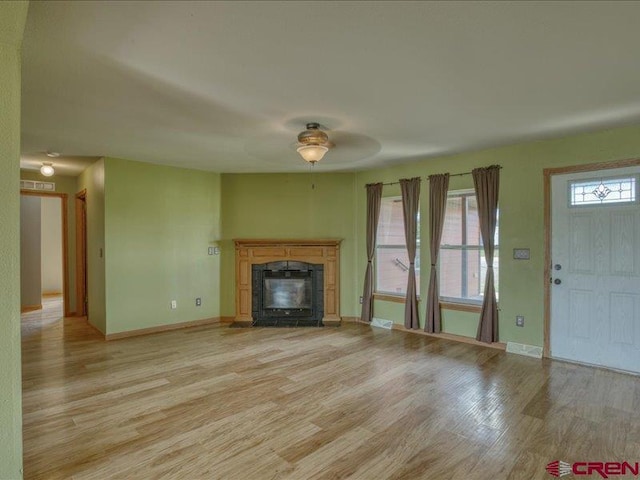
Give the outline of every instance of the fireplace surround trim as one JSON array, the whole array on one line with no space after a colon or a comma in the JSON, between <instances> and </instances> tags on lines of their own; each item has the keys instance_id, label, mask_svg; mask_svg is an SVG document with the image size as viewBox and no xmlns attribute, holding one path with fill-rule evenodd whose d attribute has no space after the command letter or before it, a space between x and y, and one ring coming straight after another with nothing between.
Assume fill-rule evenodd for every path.
<instances>
[{"instance_id":1,"label":"fireplace surround trim","mask_svg":"<svg viewBox=\"0 0 640 480\"><path fill-rule=\"evenodd\" d=\"M332 326L339 325L341 321L339 303L340 291L339 287L340 257L340 247L341 239L234 239L235 249L236 276L235 283L235 301L236 307L235 322L249 325L253 322L252 313L252 268L254 264L262 264L281 261L296 261L323 265L324 315L322 321L325 326Z\"/></svg>"}]
</instances>

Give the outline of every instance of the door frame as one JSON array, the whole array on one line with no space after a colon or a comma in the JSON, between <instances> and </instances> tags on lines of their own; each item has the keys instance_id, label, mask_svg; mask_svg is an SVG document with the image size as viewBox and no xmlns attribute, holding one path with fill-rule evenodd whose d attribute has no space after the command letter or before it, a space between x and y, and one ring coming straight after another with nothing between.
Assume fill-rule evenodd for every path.
<instances>
[{"instance_id":1,"label":"door frame","mask_svg":"<svg viewBox=\"0 0 640 480\"><path fill-rule=\"evenodd\" d=\"M550 359L550 334L551 312L551 285L549 280L551 277L551 242L552 238L551 217L552 204L551 191L551 177L555 175L595 171L637 166L640 166L640 158L629 159L612 161L552 168L546 168L543 170L544 194L544 275L543 279L544 285L544 302L543 325L544 335L543 356Z\"/></svg>"},{"instance_id":2,"label":"door frame","mask_svg":"<svg viewBox=\"0 0 640 480\"><path fill-rule=\"evenodd\" d=\"M86 249L87 245L86 202L87 191L85 189L75 194L75 213L76 255L76 316L88 316L88 311L86 299L87 295L87 264ZM84 216L82 205L84 202Z\"/></svg>"},{"instance_id":3,"label":"door frame","mask_svg":"<svg viewBox=\"0 0 640 480\"><path fill-rule=\"evenodd\" d=\"M63 278L63 313L64 317L70 317L75 315L75 312L70 312L69 291L69 283L70 279L69 274L68 247L68 210L67 212L68 196L66 193L50 192L46 192L21 189L20 194L26 196L49 197L56 197L61 198L62 230Z\"/></svg>"}]
</instances>

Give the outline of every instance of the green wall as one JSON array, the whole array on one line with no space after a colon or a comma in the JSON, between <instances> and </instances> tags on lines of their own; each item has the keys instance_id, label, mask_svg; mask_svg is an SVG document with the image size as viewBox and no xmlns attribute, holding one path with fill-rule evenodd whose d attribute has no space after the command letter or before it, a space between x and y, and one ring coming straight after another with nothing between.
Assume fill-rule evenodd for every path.
<instances>
[{"instance_id":1,"label":"green wall","mask_svg":"<svg viewBox=\"0 0 640 480\"><path fill-rule=\"evenodd\" d=\"M22 441L20 315L20 285L19 222L20 200L19 188L20 122L21 43L28 7L28 2L0 2L0 206L0 248L0 393L0 479L9 480L22 478Z\"/></svg>"},{"instance_id":2,"label":"green wall","mask_svg":"<svg viewBox=\"0 0 640 480\"><path fill-rule=\"evenodd\" d=\"M222 174L222 269L224 281L222 285L222 315L231 316L235 314L234 286L235 278L234 247L233 238L339 238L344 239L341 245L341 315L357 315L356 270L357 245L355 239L355 194L354 185L355 175L351 173L315 173L313 182L316 188L312 188L311 174Z\"/></svg>"},{"instance_id":3,"label":"green wall","mask_svg":"<svg viewBox=\"0 0 640 480\"><path fill-rule=\"evenodd\" d=\"M364 245L366 200L364 190L364 184L380 181L389 182L402 178L417 176L425 178L430 174L467 172L473 168L497 164L502 165L500 184L500 321L499 326L500 340L543 346L544 239L543 220L543 169L640 157L640 127L635 126L484 150L470 153L433 158L387 168L358 173L356 178L357 202L357 237L361 249ZM478 315L468 313L445 310L443 316L443 328L445 332L475 337ZM403 323L403 305L376 300L373 315L392 320L396 323ZM421 227L421 259L429 259L428 222L423 220ZM451 177L450 190L473 188L472 176ZM512 250L517 247L531 248L531 261L517 261L512 259ZM428 219L428 183L423 180L421 194L421 209L424 219ZM429 262L423 260L422 283L420 287L420 297L426 298L429 274ZM398 195L399 189L395 186L384 188L383 196ZM515 315L525 315L525 328L515 326ZM357 272L364 271L366 260L358 255ZM422 327L426 306L421 301L420 312ZM362 286L362 280L358 274L357 292Z\"/></svg>"},{"instance_id":4,"label":"green wall","mask_svg":"<svg viewBox=\"0 0 640 480\"><path fill-rule=\"evenodd\" d=\"M216 317L220 317L220 255L208 255L208 247L217 245L220 235L220 175L201 171L155 165L119 159L105 158L105 199L106 319L107 334ZM195 297L202 298L202 306L195 307ZM171 300L177 300L177 308L172 310L170 306Z\"/></svg>"},{"instance_id":5,"label":"green wall","mask_svg":"<svg viewBox=\"0 0 640 480\"><path fill-rule=\"evenodd\" d=\"M77 180L77 191L86 190L87 227L87 275L88 289L87 293L88 301L88 321L103 333L107 333L106 314L105 251L105 159L101 159L84 170Z\"/></svg>"},{"instance_id":6,"label":"green wall","mask_svg":"<svg viewBox=\"0 0 640 480\"><path fill-rule=\"evenodd\" d=\"M77 192L77 178L65 176L55 175L52 177L46 177L42 175L37 171L20 170L20 178L24 180L30 180L51 182L55 183L57 193L66 193L68 202L67 209L67 237L68 241L67 248L67 254L69 270L68 288L70 301L69 306L72 313L76 311L76 278L75 227L75 195Z\"/></svg>"}]
</instances>

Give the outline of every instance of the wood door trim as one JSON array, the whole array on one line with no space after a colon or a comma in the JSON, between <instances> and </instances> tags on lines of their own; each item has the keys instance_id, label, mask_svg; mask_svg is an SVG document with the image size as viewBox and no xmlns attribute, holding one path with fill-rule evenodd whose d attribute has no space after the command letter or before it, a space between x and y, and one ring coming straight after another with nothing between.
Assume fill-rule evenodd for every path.
<instances>
[{"instance_id":1,"label":"wood door trim","mask_svg":"<svg viewBox=\"0 0 640 480\"><path fill-rule=\"evenodd\" d=\"M76 256L76 312L77 316L86 316L88 312L85 311L85 298L87 294L85 288L86 282L85 277L87 273L86 264L86 236L83 235L86 230L86 222L82 214L81 202L84 202L86 207L86 200L87 190L83 189L75 195L75 214Z\"/></svg>"},{"instance_id":2,"label":"wood door trim","mask_svg":"<svg viewBox=\"0 0 640 480\"><path fill-rule=\"evenodd\" d=\"M550 283L551 273L551 241L552 237L551 224L551 177L555 175L586 172L622 168L627 167L640 166L640 158L637 158L587 164L553 168L547 168L543 170L544 217L544 290L543 333L544 337L543 352L543 357L550 357L550 334L551 300L551 287Z\"/></svg>"},{"instance_id":3,"label":"wood door trim","mask_svg":"<svg viewBox=\"0 0 640 480\"><path fill-rule=\"evenodd\" d=\"M72 312L70 311L69 292L69 278L68 245L68 214L67 210L68 200L68 194L56 192L46 192L26 190L21 190L19 194L27 196L48 197L56 197L61 198L62 218L62 224L63 274L63 304L64 316L67 317L72 316Z\"/></svg>"}]
</instances>

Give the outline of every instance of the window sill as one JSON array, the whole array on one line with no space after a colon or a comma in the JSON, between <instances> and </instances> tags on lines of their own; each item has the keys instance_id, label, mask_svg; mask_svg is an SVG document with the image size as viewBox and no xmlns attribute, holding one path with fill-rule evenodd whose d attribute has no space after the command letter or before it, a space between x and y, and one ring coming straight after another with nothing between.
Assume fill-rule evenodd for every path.
<instances>
[{"instance_id":1,"label":"window sill","mask_svg":"<svg viewBox=\"0 0 640 480\"><path fill-rule=\"evenodd\" d=\"M478 305L461 303L443 302L440 302L441 309L460 311L475 313L481 313L482 309L482 305Z\"/></svg>"},{"instance_id":2,"label":"window sill","mask_svg":"<svg viewBox=\"0 0 640 480\"><path fill-rule=\"evenodd\" d=\"M481 313L482 309L482 305L478 305L462 303L446 302L440 302L441 309L460 311L475 313ZM374 300L391 302L396 303L405 303L406 299L406 296L378 293L374 293L373 296ZM418 303L422 300L418 297Z\"/></svg>"},{"instance_id":3,"label":"window sill","mask_svg":"<svg viewBox=\"0 0 640 480\"><path fill-rule=\"evenodd\" d=\"M389 302L402 303L404 304L406 300L406 295L397 295L381 293L374 293L373 296L374 300L387 301ZM420 297L417 298L418 302L420 302Z\"/></svg>"}]
</instances>

